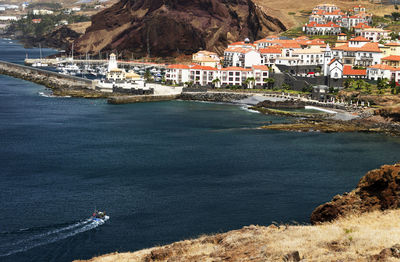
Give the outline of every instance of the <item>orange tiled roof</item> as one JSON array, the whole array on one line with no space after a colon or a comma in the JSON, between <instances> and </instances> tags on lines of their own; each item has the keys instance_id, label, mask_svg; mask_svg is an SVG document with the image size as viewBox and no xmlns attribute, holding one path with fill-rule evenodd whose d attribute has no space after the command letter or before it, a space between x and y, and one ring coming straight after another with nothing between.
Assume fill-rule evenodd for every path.
<instances>
[{"instance_id":1,"label":"orange tiled roof","mask_svg":"<svg viewBox=\"0 0 400 262\"><path fill-rule=\"evenodd\" d=\"M348 41L366 42L370 42L371 41L366 38L362 36L358 36L354 38L352 38Z\"/></svg>"},{"instance_id":2,"label":"orange tiled roof","mask_svg":"<svg viewBox=\"0 0 400 262\"><path fill-rule=\"evenodd\" d=\"M279 54L281 53L281 49L279 48L271 47L269 48L265 48L259 49L259 51L261 54L270 53L279 53Z\"/></svg>"},{"instance_id":3,"label":"orange tiled roof","mask_svg":"<svg viewBox=\"0 0 400 262\"><path fill-rule=\"evenodd\" d=\"M367 68L372 68L376 69L387 70L395 71L396 69L393 67L387 65L379 64L375 64L377 65L370 66Z\"/></svg>"},{"instance_id":4,"label":"orange tiled roof","mask_svg":"<svg viewBox=\"0 0 400 262\"><path fill-rule=\"evenodd\" d=\"M306 27L340 27L340 26L330 21L328 23L324 24L319 24L313 21L306 25Z\"/></svg>"},{"instance_id":5,"label":"orange tiled roof","mask_svg":"<svg viewBox=\"0 0 400 262\"><path fill-rule=\"evenodd\" d=\"M384 44L386 46L400 46L400 43L395 42L392 42Z\"/></svg>"},{"instance_id":6,"label":"orange tiled roof","mask_svg":"<svg viewBox=\"0 0 400 262\"><path fill-rule=\"evenodd\" d=\"M170 65L166 68L171 69L187 69L191 68L187 65L179 64L174 64Z\"/></svg>"},{"instance_id":7,"label":"orange tiled roof","mask_svg":"<svg viewBox=\"0 0 400 262\"><path fill-rule=\"evenodd\" d=\"M385 57L380 60L396 61L400 61L400 55L391 55L386 57Z\"/></svg>"},{"instance_id":8,"label":"orange tiled roof","mask_svg":"<svg viewBox=\"0 0 400 262\"><path fill-rule=\"evenodd\" d=\"M366 75L366 69L352 69L352 66L348 65L345 65L343 69L343 75Z\"/></svg>"},{"instance_id":9,"label":"orange tiled roof","mask_svg":"<svg viewBox=\"0 0 400 262\"><path fill-rule=\"evenodd\" d=\"M244 45L251 46L255 47L255 45L250 43L246 43L243 41L239 42L235 42L228 45L230 46L239 45Z\"/></svg>"},{"instance_id":10,"label":"orange tiled roof","mask_svg":"<svg viewBox=\"0 0 400 262\"><path fill-rule=\"evenodd\" d=\"M383 52L379 49L378 43L366 43L364 46L360 47L349 47L347 42L347 44L338 46L331 49L334 50L352 51L355 52L372 52L379 53Z\"/></svg>"},{"instance_id":11,"label":"orange tiled roof","mask_svg":"<svg viewBox=\"0 0 400 262\"><path fill-rule=\"evenodd\" d=\"M358 29L371 28L371 26L367 25L364 23L360 23L353 27L354 29Z\"/></svg>"},{"instance_id":12,"label":"orange tiled roof","mask_svg":"<svg viewBox=\"0 0 400 262\"><path fill-rule=\"evenodd\" d=\"M252 66L254 70L255 69L256 69L264 71L269 71L269 67L264 65L254 65Z\"/></svg>"},{"instance_id":13,"label":"orange tiled roof","mask_svg":"<svg viewBox=\"0 0 400 262\"><path fill-rule=\"evenodd\" d=\"M225 49L225 52L230 52L243 53L247 53L251 51L254 51L254 49L250 48L233 47L228 47L230 48Z\"/></svg>"},{"instance_id":14,"label":"orange tiled roof","mask_svg":"<svg viewBox=\"0 0 400 262\"><path fill-rule=\"evenodd\" d=\"M221 71L252 71L251 69L239 67L229 67L225 68L222 68Z\"/></svg>"},{"instance_id":15,"label":"orange tiled roof","mask_svg":"<svg viewBox=\"0 0 400 262\"><path fill-rule=\"evenodd\" d=\"M198 64L194 65L189 69L198 70L207 70L212 71L217 70L216 68L208 66L206 66L196 65Z\"/></svg>"}]
</instances>

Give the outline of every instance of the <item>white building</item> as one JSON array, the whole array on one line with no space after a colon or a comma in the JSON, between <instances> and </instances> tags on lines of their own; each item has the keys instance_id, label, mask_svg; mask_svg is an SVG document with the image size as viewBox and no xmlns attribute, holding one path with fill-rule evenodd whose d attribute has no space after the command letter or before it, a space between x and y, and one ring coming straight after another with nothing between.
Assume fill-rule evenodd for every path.
<instances>
[{"instance_id":1,"label":"white building","mask_svg":"<svg viewBox=\"0 0 400 262\"><path fill-rule=\"evenodd\" d=\"M33 11L32 9L32 14L35 15L50 15L54 13L53 11L45 9L34 9Z\"/></svg>"},{"instance_id":2,"label":"white building","mask_svg":"<svg viewBox=\"0 0 400 262\"><path fill-rule=\"evenodd\" d=\"M335 79L339 79L343 78L343 64L338 60L334 58L328 63L328 67L327 74L330 78Z\"/></svg>"},{"instance_id":3,"label":"white building","mask_svg":"<svg viewBox=\"0 0 400 262\"><path fill-rule=\"evenodd\" d=\"M208 51L200 51L192 55L192 62L198 64L202 66L206 66L215 67L215 68L220 67L220 59L218 55L216 53Z\"/></svg>"},{"instance_id":4,"label":"white building","mask_svg":"<svg viewBox=\"0 0 400 262\"><path fill-rule=\"evenodd\" d=\"M276 63L276 59L282 56L282 49L280 48L268 47L270 48L265 48L259 49L259 51L261 55L261 64L264 65L271 66L275 64Z\"/></svg>"},{"instance_id":5,"label":"white building","mask_svg":"<svg viewBox=\"0 0 400 262\"><path fill-rule=\"evenodd\" d=\"M261 54L256 50L252 48L234 47L228 47L224 52L224 65L227 67L231 66L242 67L250 67L253 65L261 65Z\"/></svg>"},{"instance_id":6,"label":"white building","mask_svg":"<svg viewBox=\"0 0 400 262\"><path fill-rule=\"evenodd\" d=\"M269 67L262 65L254 65L250 68L234 67L230 67L218 69L211 67L195 65L188 66L186 65L171 65L167 67L166 76L166 81L171 81L177 84L181 84L189 82L203 86L208 86L215 85L216 87L238 85L242 86L246 82L248 82L248 87L251 88L255 86L261 87L265 85L265 81L269 76Z\"/></svg>"},{"instance_id":7,"label":"white building","mask_svg":"<svg viewBox=\"0 0 400 262\"><path fill-rule=\"evenodd\" d=\"M166 69L165 79L168 81L171 81L178 84L189 82L189 74L190 66L186 65L176 64L172 64L174 65L169 65Z\"/></svg>"},{"instance_id":8,"label":"white building","mask_svg":"<svg viewBox=\"0 0 400 262\"><path fill-rule=\"evenodd\" d=\"M389 40L391 39L390 34L391 31L390 30L386 30L379 28L364 28L359 30L358 31L358 35L359 35L366 38L373 42L378 42L382 40Z\"/></svg>"},{"instance_id":9,"label":"white building","mask_svg":"<svg viewBox=\"0 0 400 262\"><path fill-rule=\"evenodd\" d=\"M378 65L374 65L367 68L367 78L371 80L385 79L390 80L392 79L392 74L395 74L396 72L396 68L386 65L380 64L376 64Z\"/></svg>"},{"instance_id":10,"label":"white building","mask_svg":"<svg viewBox=\"0 0 400 262\"><path fill-rule=\"evenodd\" d=\"M365 67L381 63L382 53L377 43L371 42L367 39L361 36L350 39L348 43L332 48L333 53L334 57L338 58L345 64L356 65L361 66L365 66Z\"/></svg>"},{"instance_id":11,"label":"white building","mask_svg":"<svg viewBox=\"0 0 400 262\"><path fill-rule=\"evenodd\" d=\"M20 19L16 16L0 16L0 21L16 21Z\"/></svg>"},{"instance_id":12,"label":"white building","mask_svg":"<svg viewBox=\"0 0 400 262\"><path fill-rule=\"evenodd\" d=\"M304 32L309 35L337 35L341 33L341 29L339 25L334 23L334 22L329 21L329 22L322 24L317 23L315 22L311 22L303 27L303 32Z\"/></svg>"}]
</instances>

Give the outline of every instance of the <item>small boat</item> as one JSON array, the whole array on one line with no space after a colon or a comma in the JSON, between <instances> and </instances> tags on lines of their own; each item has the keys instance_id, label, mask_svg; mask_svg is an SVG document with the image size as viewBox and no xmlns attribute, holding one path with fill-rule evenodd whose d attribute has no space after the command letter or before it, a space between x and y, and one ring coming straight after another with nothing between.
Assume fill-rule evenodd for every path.
<instances>
[{"instance_id":1,"label":"small boat","mask_svg":"<svg viewBox=\"0 0 400 262\"><path fill-rule=\"evenodd\" d=\"M105 212L101 211L98 211L96 209L92 215L91 219L94 221L100 222L104 222L108 220L109 219L109 215L108 217Z\"/></svg>"}]
</instances>

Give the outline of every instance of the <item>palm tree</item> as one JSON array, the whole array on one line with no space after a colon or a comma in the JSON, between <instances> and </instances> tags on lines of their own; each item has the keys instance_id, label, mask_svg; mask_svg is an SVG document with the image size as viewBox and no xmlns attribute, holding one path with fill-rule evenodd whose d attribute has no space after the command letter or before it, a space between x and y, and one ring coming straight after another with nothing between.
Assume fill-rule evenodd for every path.
<instances>
[{"instance_id":1,"label":"palm tree","mask_svg":"<svg viewBox=\"0 0 400 262\"><path fill-rule=\"evenodd\" d=\"M265 79L264 80L265 84L266 83L268 88L274 87L273 86L275 82L275 79L271 78L267 78Z\"/></svg>"},{"instance_id":2,"label":"palm tree","mask_svg":"<svg viewBox=\"0 0 400 262\"><path fill-rule=\"evenodd\" d=\"M244 81L248 87L249 88L253 88L255 83L255 78L253 77L249 77Z\"/></svg>"},{"instance_id":3,"label":"palm tree","mask_svg":"<svg viewBox=\"0 0 400 262\"><path fill-rule=\"evenodd\" d=\"M218 88L220 87L220 79L218 78L214 79L213 78L212 83L213 85Z\"/></svg>"}]
</instances>

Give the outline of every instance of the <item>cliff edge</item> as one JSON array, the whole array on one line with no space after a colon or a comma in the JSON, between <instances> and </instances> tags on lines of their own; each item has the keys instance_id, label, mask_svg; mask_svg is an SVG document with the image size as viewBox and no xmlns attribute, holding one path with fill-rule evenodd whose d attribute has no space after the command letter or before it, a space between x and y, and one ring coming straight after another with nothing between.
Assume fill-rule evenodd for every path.
<instances>
[{"instance_id":1,"label":"cliff edge","mask_svg":"<svg viewBox=\"0 0 400 262\"><path fill-rule=\"evenodd\" d=\"M314 210L311 215L310 222L313 224L330 221L342 216L357 213L363 213L377 210L396 209L400 207L400 164L393 165L385 165L380 168L368 172L365 176L361 178L356 188L350 192L345 194L336 196L329 202L321 205Z\"/></svg>"}]
</instances>

